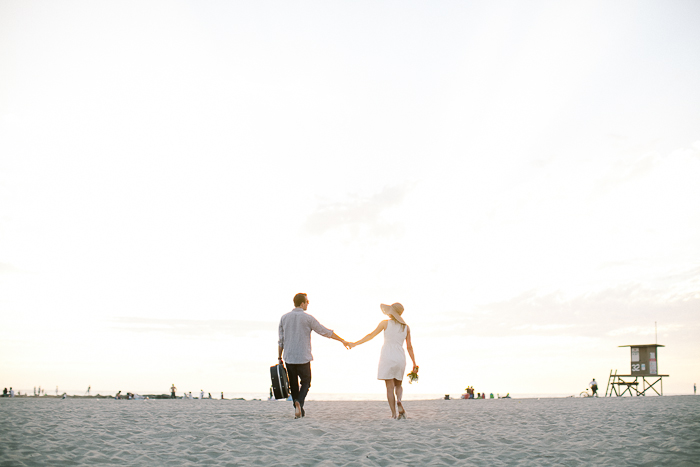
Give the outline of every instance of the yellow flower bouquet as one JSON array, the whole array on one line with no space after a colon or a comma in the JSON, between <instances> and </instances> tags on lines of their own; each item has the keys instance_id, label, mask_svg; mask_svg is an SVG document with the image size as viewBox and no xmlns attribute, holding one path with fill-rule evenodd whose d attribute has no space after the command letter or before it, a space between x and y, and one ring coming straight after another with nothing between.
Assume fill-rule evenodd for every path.
<instances>
[{"instance_id":1,"label":"yellow flower bouquet","mask_svg":"<svg viewBox=\"0 0 700 467\"><path fill-rule=\"evenodd\" d=\"M415 366L411 372L407 374L407 375L409 379L409 384L411 384L415 381L418 381L419 378L418 373L419 367L417 366Z\"/></svg>"}]
</instances>

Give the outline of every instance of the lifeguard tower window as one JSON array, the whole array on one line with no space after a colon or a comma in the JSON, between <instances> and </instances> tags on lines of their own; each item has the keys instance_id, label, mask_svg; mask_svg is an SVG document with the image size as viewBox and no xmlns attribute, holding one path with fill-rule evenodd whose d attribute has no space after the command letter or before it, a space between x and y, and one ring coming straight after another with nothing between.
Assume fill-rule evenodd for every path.
<instances>
[{"instance_id":1,"label":"lifeguard tower window","mask_svg":"<svg viewBox=\"0 0 700 467\"><path fill-rule=\"evenodd\" d=\"M653 344L648 345L630 345L631 353L631 370L630 374L634 376L652 376L658 374L658 370L657 347L663 347L663 345ZM620 346L624 348L628 346Z\"/></svg>"}]
</instances>

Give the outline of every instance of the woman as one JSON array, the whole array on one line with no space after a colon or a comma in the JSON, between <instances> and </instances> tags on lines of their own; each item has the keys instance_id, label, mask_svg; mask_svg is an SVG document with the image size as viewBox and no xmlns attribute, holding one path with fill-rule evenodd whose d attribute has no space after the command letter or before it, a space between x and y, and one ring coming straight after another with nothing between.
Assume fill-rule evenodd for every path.
<instances>
[{"instance_id":1,"label":"woman","mask_svg":"<svg viewBox=\"0 0 700 467\"><path fill-rule=\"evenodd\" d=\"M352 344L353 347L369 341L384 330L384 344L381 351L378 369L378 379L386 381L387 397L391 410L393 419L406 418L406 412L402 404L402 380L405 372L406 360L403 344L406 340L406 347L413 364L414 372L417 367L411 342L410 329L401 316L404 310L403 306L399 302L392 305L380 304L383 313L389 316L388 320L381 321L375 330L360 340Z\"/></svg>"}]
</instances>

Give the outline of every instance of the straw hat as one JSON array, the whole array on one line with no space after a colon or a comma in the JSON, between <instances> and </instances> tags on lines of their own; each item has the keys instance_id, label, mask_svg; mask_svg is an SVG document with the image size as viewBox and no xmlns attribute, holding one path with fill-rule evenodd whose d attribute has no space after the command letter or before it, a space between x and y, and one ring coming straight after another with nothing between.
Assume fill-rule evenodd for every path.
<instances>
[{"instance_id":1,"label":"straw hat","mask_svg":"<svg viewBox=\"0 0 700 467\"><path fill-rule=\"evenodd\" d=\"M391 305L381 304L380 303L380 307L383 313L394 318L398 323L406 325L405 321L401 317L402 312L403 314L404 309L403 305L397 302Z\"/></svg>"}]
</instances>

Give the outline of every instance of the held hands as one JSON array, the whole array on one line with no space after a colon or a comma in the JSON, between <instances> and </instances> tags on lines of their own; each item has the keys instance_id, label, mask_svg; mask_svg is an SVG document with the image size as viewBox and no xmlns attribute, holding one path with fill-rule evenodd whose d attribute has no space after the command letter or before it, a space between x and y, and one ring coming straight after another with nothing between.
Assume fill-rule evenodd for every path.
<instances>
[{"instance_id":1,"label":"held hands","mask_svg":"<svg viewBox=\"0 0 700 467\"><path fill-rule=\"evenodd\" d=\"M350 342L343 340L342 342L343 344L348 350L351 349L357 345L356 343Z\"/></svg>"}]
</instances>

